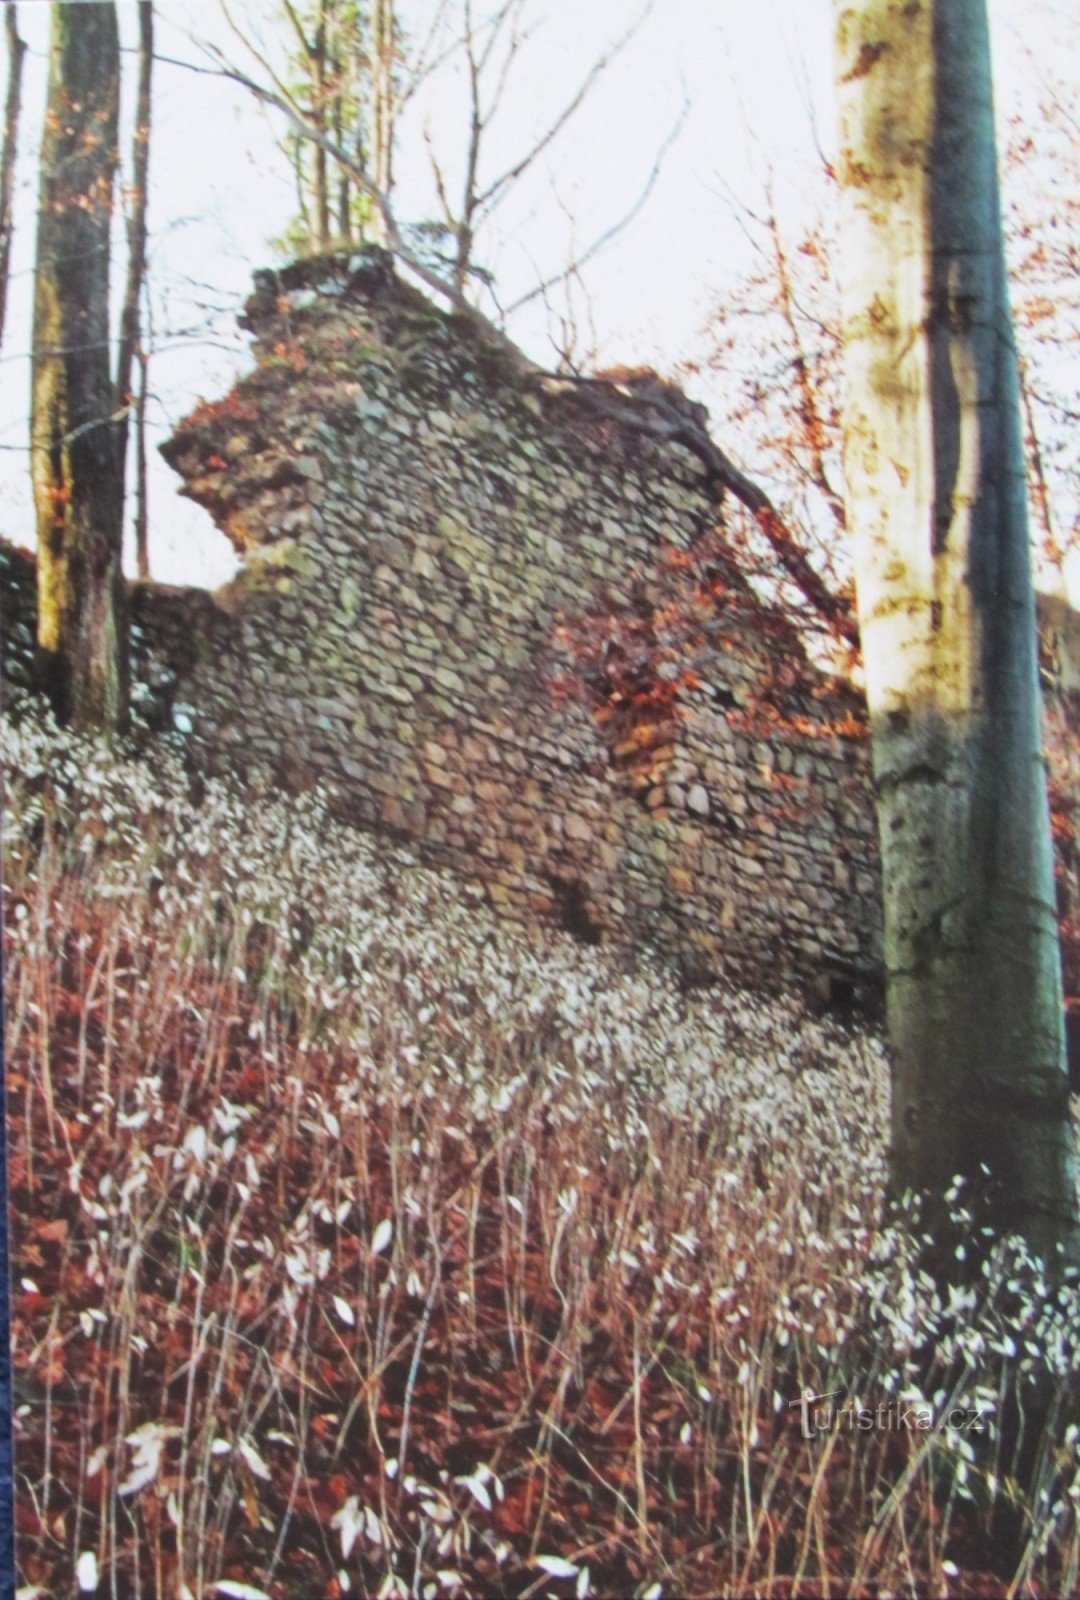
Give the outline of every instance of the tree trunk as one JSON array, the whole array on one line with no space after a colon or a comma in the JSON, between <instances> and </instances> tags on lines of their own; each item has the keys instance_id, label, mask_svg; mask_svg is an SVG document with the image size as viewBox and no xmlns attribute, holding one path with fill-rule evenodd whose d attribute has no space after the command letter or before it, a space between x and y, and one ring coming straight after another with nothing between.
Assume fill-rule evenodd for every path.
<instances>
[{"instance_id":1,"label":"tree trunk","mask_svg":"<svg viewBox=\"0 0 1080 1600\"><path fill-rule=\"evenodd\" d=\"M845 471L870 711L884 882L888 1020L894 1052L891 1171L894 1190L922 1194L941 1270L954 1271L945 1193L958 1173L997 1231L1020 1232L1043 1257L1080 1256L1075 1163L1070 1134L1059 957L1037 680L1036 637L1014 345L1005 287L985 0L836 0L844 268Z\"/></svg>"},{"instance_id":2,"label":"tree trunk","mask_svg":"<svg viewBox=\"0 0 1080 1600\"><path fill-rule=\"evenodd\" d=\"M134 526L137 576L143 580L148 580L150 575L148 527L148 471L146 433L146 414L148 394L149 353L144 344L140 344L137 354L140 378L135 411L135 460L136 470Z\"/></svg>"},{"instance_id":3,"label":"tree trunk","mask_svg":"<svg viewBox=\"0 0 1080 1600\"><path fill-rule=\"evenodd\" d=\"M338 198L337 202L338 224L338 235L341 246L347 249L352 243L352 203L349 176L345 169L339 166L338 171ZM342 99L340 93L335 99L334 132L335 142L342 148L345 143L345 132Z\"/></svg>"},{"instance_id":4,"label":"tree trunk","mask_svg":"<svg viewBox=\"0 0 1080 1600\"><path fill-rule=\"evenodd\" d=\"M353 104L352 87L356 41L351 35L355 20L350 5L339 6L338 0L331 0L328 9L329 59L331 102L328 129L337 147L344 147L351 125L359 113ZM338 164L336 169L335 236L339 249L351 246L352 222L351 184L348 172Z\"/></svg>"},{"instance_id":5,"label":"tree trunk","mask_svg":"<svg viewBox=\"0 0 1080 1600\"><path fill-rule=\"evenodd\" d=\"M327 61L327 33L325 0L320 5L312 55L312 96L314 117L320 131L326 133L333 127L328 113L326 75ZM330 236L330 194L327 152L324 145L318 144L314 154L314 204L317 232L315 244L318 251L326 251Z\"/></svg>"},{"instance_id":6,"label":"tree trunk","mask_svg":"<svg viewBox=\"0 0 1080 1600\"><path fill-rule=\"evenodd\" d=\"M109 245L117 151L120 59L115 5L111 3L53 4L48 95L42 145L32 359L31 461L38 534L38 640L42 675L59 719L76 725L114 727L123 721L127 708L126 600L121 567L122 528L118 502L119 462L114 398L109 359Z\"/></svg>"},{"instance_id":7,"label":"tree trunk","mask_svg":"<svg viewBox=\"0 0 1080 1600\"><path fill-rule=\"evenodd\" d=\"M4 117L3 148L0 157L0 346L3 341L13 228L13 192L21 107L22 69L27 46L18 34L16 5L12 3L5 7L5 30L7 46L8 78Z\"/></svg>"},{"instance_id":8,"label":"tree trunk","mask_svg":"<svg viewBox=\"0 0 1080 1600\"><path fill-rule=\"evenodd\" d=\"M394 97L394 65L396 45L396 26L393 0L373 0L370 73L372 106L371 119L371 182L389 201L393 190ZM385 222L376 208L372 212L371 233L375 244L387 246Z\"/></svg>"},{"instance_id":9,"label":"tree trunk","mask_svg":"<svg viewBox=\"0 0 1080 1600\"><path fill-rule=\"evenodd\" d=\"M139 39L135 123L132 141L131 195L126 226L128 250L127 274L120 320L115 391L115 404L119 416L117 432L118 478L117 484L118 516L122 523L126 476L129 423L135 404L133 389L133 367L140 349L140 306L146 271L147 239L147 193L148 189L153 55L153 0L141 0L138 7Z\"/></svg>"}]
</instances>

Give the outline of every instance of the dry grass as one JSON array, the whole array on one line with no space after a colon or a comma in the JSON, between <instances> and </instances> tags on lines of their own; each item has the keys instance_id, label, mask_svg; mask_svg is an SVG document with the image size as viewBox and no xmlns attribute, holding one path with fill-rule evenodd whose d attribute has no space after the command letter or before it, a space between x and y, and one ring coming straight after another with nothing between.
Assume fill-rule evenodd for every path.
<instances>
[{"instance_id":1,"label":"dry grass","mask_svg":"<svg viewBox=\"0 0 1080 1600\"><path fill-rule=\"evenodd\" d=\"M1063 1417L1045 1436L1041 1488L1018 1571L989 1572L993 1510L1016 1495L994 1450L994 1420L1026 1371L1050 1372L1064 1390L1075 1373L1077 1299L1049 1311L1036 1268L1006 1250L978 1287L942 1303L895 1233L878 1230L887 1079L881 1043L808 1020L797 1008L717 991L680 998L660 972L499 924L466 888L327 820L317 799L242 798L213 783L195 805L174 752L120 760L28 721L5 725L5 980L16 1279L18 1545L25 1593L148 1597L558 1595L1066 1594L1078 1581L1076 1428ZM869 1405L922 1398L938 1419L954 1404L978 1406L989 1431L834 1428L803 1438L796 1399L804 1388Z\"/></svg>"}]
</instances>

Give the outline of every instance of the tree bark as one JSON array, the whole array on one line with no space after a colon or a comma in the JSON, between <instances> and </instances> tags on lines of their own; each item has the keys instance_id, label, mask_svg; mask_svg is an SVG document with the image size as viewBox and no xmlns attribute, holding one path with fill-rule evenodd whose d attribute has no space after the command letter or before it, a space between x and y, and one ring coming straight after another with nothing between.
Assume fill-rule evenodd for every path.
<instances>
[{"instance_id":1,"label":"tree bark","mask_svg":"<svg viewBox=\"0 0 1080 1600\"><path fill-rule=\"evenodd\" d=\"M140 308L146 273L147 245L147 206L150 146L153 51L153 0L140 0L138 8L139 38L135 122L132 140L131 194L126 226L128 250L127 274L120 320L115 389L115 403L119 419L117 425L117 517L123 519L130 419L135 412L137 431L143 422L143 409L137 408L133 388L133 366L139 358L144 391L146 374L141 354Z\"/></svg>"},{"instance_id":2,"label":"tree bark","mask_svg":"<svg viewBox=\"0 0 1080 1600\"><path fill-rule=\"evenodd\" d=\"M370 72L371 114L370 158L371 166L371 182L390 202L393 190L394 98L394 64L396 44L396 20L393 0L373 0L371 27L371 63ZM372 214L370 231L373 242L384 247L389 245L384 217L376 207Z\"/></svg>"},{"instance_id":3,"label":"tree bark","mask_svg":"<svg viewBox=\"0 0 1080 1600\"><path fill-rule=\"evenodd\" d=\"M115 4L53 4L48 93L42 145L32 359L31 462L38 535L38 644L42 677L59 720L81 726L115 727L125 719L127 707L126 601L121 566L122 528L118 501L119 461L114 391L109 362L109 246L117 154L120 56Z\"/></svg>"},{"instance_id":4,"label":"tree bark","mask_svg":"<svg viewBox=\"0 0 1080 1600\"><path fill-rule=\"evenodd\" d=\"M337 228L339 241L343 248L350 248L352 240L352 198L348 173L339 166L337 176L338 187L337 208L338 223ZM340 93L335 97L334 110L334 139L339 144L344 144L345 132L342 98Z\"/></svg>"},{"instance_id":5,"label":"tree bark","mask_svg":"<svg viewBox=\"0 0 1080 1600\"><path fill-rule=\"evenodd\" d=\"M313 114L320 130L326 132L330 126L326 79L327 57L327 24L325 0L320 0L311 58ZM315 242L318 250L325 251L328 247L330 236L330 194L328 162L325 146L315 145L314 204L317 233Z\"/></svg>"},{"instance_id":6,"label":"tree bark","mask_svg":"<svg viewBox=\"0 0 1080 1600\"><path fill-rule=\"evenodd\" d=\"M139 385L135 405L135 462L136 470L134 527L137 576L143 580L150 579L148 508L149 485L146 434L146 412L147 408L149 352L141 343L137 355L139 370Z\"/></svg>"},{"instance_id":7,"label":"tree bark","mask_svg":"<svg viewBox=\"0 0 1080 1600\"><path fill-rule=\"evenodd\" d=\"M21 109L22 69L27 46L18 34L16 5L12 3L5 7L5 31L7 46L8 77L4 117L3 148L0 158L0 346L3 339L13 231L13 191Z\"/></svg>"},{"instance_id":8,"label":"tree bark","mask_svg":"<svg viewBox=\"0 0 1080 1600\"><path fill-rule=\"evenodd\" d=\"M999 1232L1019 1232L1046 1260L1080 1259L1075 1162L1070 1133L1059 956L1037 679L1036 636L1015 350L1006 296L985 0L836 0L844 267L845 471L870 711L884 882L887 1007L894 1054L891 1173L894 1191L920 1194L942 1271L956 1271L946 1195L957 1173Z\"/></svg>"}]
</instances>

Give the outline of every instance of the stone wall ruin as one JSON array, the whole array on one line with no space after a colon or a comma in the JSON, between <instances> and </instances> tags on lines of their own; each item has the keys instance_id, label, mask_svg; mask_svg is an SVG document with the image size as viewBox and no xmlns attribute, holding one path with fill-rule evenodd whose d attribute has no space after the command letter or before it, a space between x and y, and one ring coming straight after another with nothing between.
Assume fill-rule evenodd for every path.
<instances>
[{"instance_id":1,"label":"stone wall ruin","mask_svg":"<svg viewBox=\"0 0 1080 1600\"><path fill-rule=\"evenodd\" d=\"M756 643L744 612L716 647L711 674L676 725L605 730L581 702L553 703L550 644L560 616L579 614L604 593L618 596L668 548L686 549L716 522L716 498L697 460L681 447L604 436L537 391L465 329L407 290L387 271L330 263L313 282L302 271L260 276L245 319L255 336L256 369L221 402L199 408L165 448L189 495L207 507L246 559L237 579L216 597L223 621L184 695L197 710L194 736L206 759L267 767L284 783L322 782L356 822L411 837L430 855L480 879L493 903L521 919L555 918L585 939L660 946L690 978L724 975L750 982L814 979L845 993L873 983L878 963L878 887L864 748L829 731L837 710L804 696L790 706L806 730L755 731L749 709L771 647Z\"/></svg>"}]
</instances>

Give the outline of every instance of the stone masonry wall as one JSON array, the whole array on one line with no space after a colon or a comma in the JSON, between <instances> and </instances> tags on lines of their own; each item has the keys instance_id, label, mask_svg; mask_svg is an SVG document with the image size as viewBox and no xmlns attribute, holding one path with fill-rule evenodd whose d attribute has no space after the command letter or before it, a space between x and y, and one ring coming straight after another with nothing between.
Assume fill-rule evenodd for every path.
<instances>
[{"instance_id":1,"label":"stone masonry wall","mask_svg":"<svg viewBox=\"0 0 1080 1600\"><path fill-rule=\"evenodd\" d=\"M260 277L245 315L256 337L256 370L222 401L198 408L164 450L190 495L206 506L247 559L237 579L217 596L216 638L181 693L194 710L196 744L207 763L267 768L285 784L325 783L343 812L364 825L396 831L485 884L492 902L519 918L555 918L587 940L658 944L694 979L717 975L781 984L796 976L848 991L872 981L878 965L878 880L864 749L827 731L838 707L795 696L789 708L804 730L755 731L750 706L776 646L755 642L754 601L747 588L726 637L718 637L707 679L677 724L605 729L581 701L555 702L553 636L560 615L580 615L606 593L626 597L635 572L651 570L664 548L685 549L717 520L714 495L690 453L620 436L575 416L573 405L541 393L371 259Z\"/></svg>"}]
</instances>

